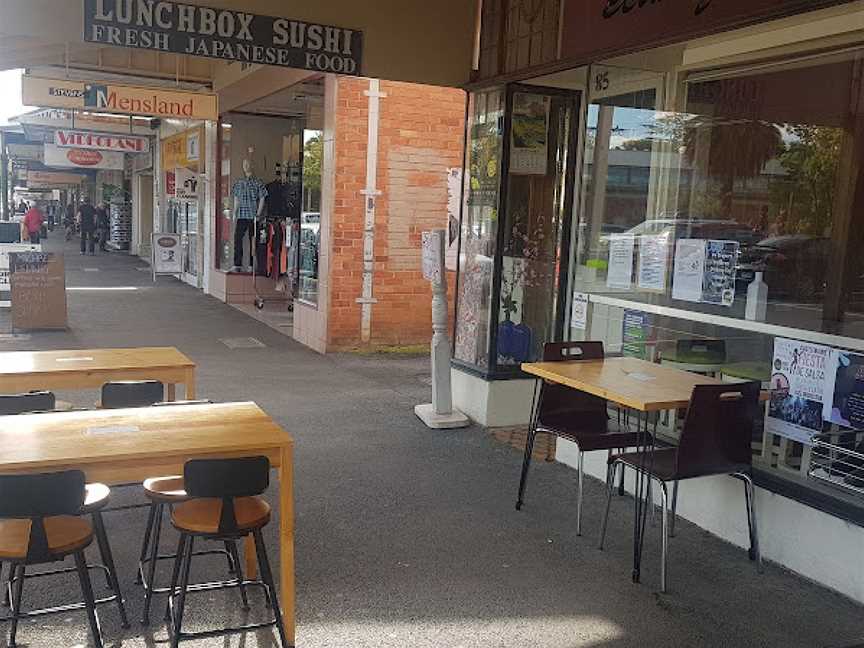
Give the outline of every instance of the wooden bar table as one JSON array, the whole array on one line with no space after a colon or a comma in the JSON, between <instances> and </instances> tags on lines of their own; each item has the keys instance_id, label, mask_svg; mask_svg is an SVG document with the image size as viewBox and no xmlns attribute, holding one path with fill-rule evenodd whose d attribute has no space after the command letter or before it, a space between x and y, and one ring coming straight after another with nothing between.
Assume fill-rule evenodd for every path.
<instances>
[{"instance_id":1,"label":"wooden bar table","mask_svg":"<svg viewBox=\"0 0 864 648\"><path fill-rule=\"evenodd\" d=\"M196 399L195 363L174 347L143 347L138 348L93 349L0 353L0 393L16 393L31 390L75 390L101 387L106 382L117 380L161 380L167 387L167 400L176 400L176 386L179 382L185 385L185 399Z\"/></svg>"},{"instance_id":2,"label":"wooden bar table","mask_svg":"<svg viewBox=\"0 0 864 648\"><path fill-rule=\"evenodd\" d=\"M645 415L645 427L639 424L640 432L644 432L644 448L654 444L648 432L648 414L664 411L684 409L688 407L694 386L702 385L716 385L724 383L717 379L630 357L615 357L596 360L526 363L520 365L523 371L544 380L588 393L635 410ZM641 552L647 506L642 507L642 498L647 499L647 487L643 488L644 476L637 470L636 501L636 516L634 530L634 556L633 581L638 582L640 574Z\"/></svg>"},{"instance_id":3,"label":"wooden bar table","mask_svg":"<svg viewBox=\"0 0 864 648\"><path fill-rule=\"evenodd\" d=\"M293 646L295 636L294 579L293 439L253 402L217 404L193 404L165 407L61 412L0 417L0 474L44 472L78 469L85 473L88 481L115 484L135 482L154 476L183 474L184 463L191 459L253 456L266 455L279 474L280 567L281 601L287 635ZM247 561L251 558L247 542Z\"/></svg>"}]
</instances>

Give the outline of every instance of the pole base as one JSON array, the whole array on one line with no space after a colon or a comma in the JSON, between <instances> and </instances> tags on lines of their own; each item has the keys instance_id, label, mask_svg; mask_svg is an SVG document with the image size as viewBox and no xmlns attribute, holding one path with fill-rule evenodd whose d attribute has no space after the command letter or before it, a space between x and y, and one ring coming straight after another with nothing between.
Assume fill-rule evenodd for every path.
<instances>
[{"instance_id":1,"label":"pole base","mask_svg":"<svg viewBox=\"0 0 864 648\"><path fill-rule=\"evenodd\" d=\"M432 429L448 429L466 427L470 425L470 419L456 409L447 414L436 414L432 403L425 403L427 404L416 405L414 411L418 418L428 427Z\"/></svg>"}]
</instances>

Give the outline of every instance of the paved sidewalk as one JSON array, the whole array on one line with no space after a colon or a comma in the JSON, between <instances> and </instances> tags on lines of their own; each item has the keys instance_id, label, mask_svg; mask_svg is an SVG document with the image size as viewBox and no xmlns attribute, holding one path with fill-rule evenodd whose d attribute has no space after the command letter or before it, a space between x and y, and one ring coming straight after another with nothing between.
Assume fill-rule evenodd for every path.
<instances>
[{"instance_id":1,"label":"paved sidewalk","mask_svg":"<svg viewBox=\"0 0 864 648\"><path fill-rule=\"evenodd\" d=\"M588 479L583 538L574 536L574 472L560 464L535 462L524 511L513 510L522 455L478 428L447 432L429 432L412 414L413 405L430 399L426 358L335 355L322 357L236 310L168 277L153 284L141 261L118 254L84 258L67 245L70 331L63 333L39 333L25 339L0 338L0 350L174 344L199 364L199 395L216 401L254 399L294 436L296 444L297 645L302 648L455 648L698 647L814 647L840 645L864 637L864 608L771 565L759 576L745 553L682 521L670 547L670 593L658 595L659 530L646 539L643 585L630 583L632 499L615 498L607 551L595 549L602 492L600 483ZM134 620L140 615L141 592L131 584L146 511L109 513L108 526ZM88 645L84 614L70 613L21 624L20 641L34 648ZM131 631L120 630L115 609L108 605L100 612L108 646L151 647L164 643L165 629L156 622L146 636L136 620ZM233 593L190 597L190 629L230 621L236 606ZM25 604L78 596L76 581L28 582ZM249 636L184 643L189 646L261 647L277 645L270 631ZM229 350L219 339L254 336L265 348ZM197 577L224 577L224 561L203 559ZM94 401L94 393L67 395L82 404ZM0 312L0 333L8 331L8 317ZM275 524L269 525L269 545L275 550ZM117 500L134 500L135 493L118 493Z\"/></svg>"}]
</instances>

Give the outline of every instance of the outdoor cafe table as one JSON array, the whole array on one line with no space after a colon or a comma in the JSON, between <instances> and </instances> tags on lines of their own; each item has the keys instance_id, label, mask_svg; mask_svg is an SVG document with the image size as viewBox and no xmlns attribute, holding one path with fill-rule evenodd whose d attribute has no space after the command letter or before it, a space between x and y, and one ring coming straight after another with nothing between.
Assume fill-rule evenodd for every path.
<instances>
[{"instance_id":1,"label":"outdoor cafe table","mask_svg":"<svg viewBox=\"0 0 864 648\"><path fill-rule=\"evenodd\" d=\"M641 446L646 447L653 443L648 433L648 415L662 411L683 409L687 408L694 387L698 385L711 385L722 384L721 380L629 357L614 357L600 360L525 363L521 365L523 371L544 380L588 393L637 411L644 415L644 429L640 421L639 429L644 433L644 442ZM634 531L634 583L639 581L641 552L646 506L642 508L642 496L647 497L647 488L642 489L643 480L637 472L636 505L636 517Z\"/></svg>"},{"instance_id":2,"label":"outdoor cafe table","mask_svg":"<svg viewBox=\"0 0 864 648\"><path fill-rule=\"evenodd\" d=\"M0 354L0 393L16 393L31 390L75 390L101 387L106 382L118 380L161 380L167 387L167 399L173 401L176 397L176 384L185 383L185 399L196 399L195 363L174 347L143 347L134 348L4 352Z\"/></svg>"},{"instance_id":3,"label":"outdoor cafe table","mask_svg":"<svg viewBox=\"0 0 864 648\"><path fill-rule=\"evenodd\" d=\"M293 470L293 439L253 402L217 404L193 404L165 407L59 412L0 417L0 474L33 473L78 469L84 472L88 481L112 484L130 483L154 476L182 474L184 463L190 459L252 456L267 455L272 466L279 470L279 522L281 602L287 635L293 646L295 633L294 598ZM254 544L246 542L247 569L254 563Z\"/></svg>"}]
</instances>

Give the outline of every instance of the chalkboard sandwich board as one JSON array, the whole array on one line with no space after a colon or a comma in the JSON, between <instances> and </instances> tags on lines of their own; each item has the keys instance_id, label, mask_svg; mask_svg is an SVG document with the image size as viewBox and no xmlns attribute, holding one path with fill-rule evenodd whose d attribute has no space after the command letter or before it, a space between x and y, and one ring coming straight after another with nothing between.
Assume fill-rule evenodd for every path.
<instances>
[{"instance_id":1,"label":"chalkboard sandwich board","mask_svg":"<svg viewBox=\"0 0 864 648\"><path fill-rule=\"evenodd\" d=\"M35 251L11 252L9 256L9 265L12 308L12 326L14 331L46 330L67 329L67 313L64 257L58 254Z\"/></svg>"}]
</instances>

